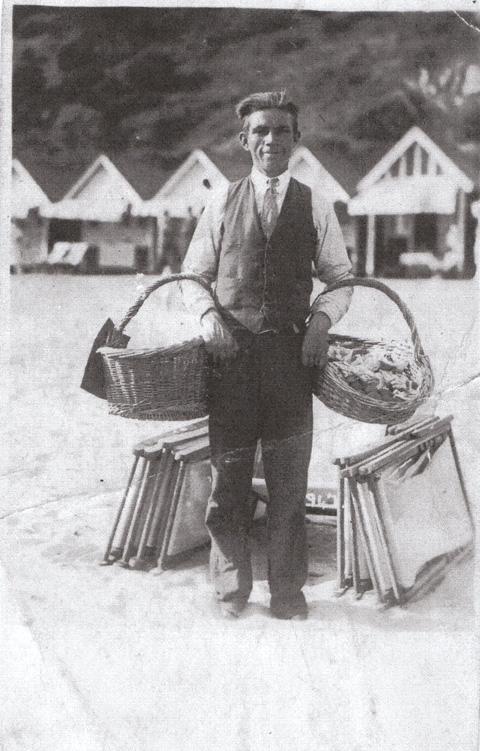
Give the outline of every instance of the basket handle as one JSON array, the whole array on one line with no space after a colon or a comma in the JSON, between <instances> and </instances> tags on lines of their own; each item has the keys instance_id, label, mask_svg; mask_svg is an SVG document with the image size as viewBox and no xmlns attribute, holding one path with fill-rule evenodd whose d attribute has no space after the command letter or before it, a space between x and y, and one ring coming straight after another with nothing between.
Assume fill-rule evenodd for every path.
<instances>
[{"instance_id":1,"label":"basket handle","mask_svg":"<svg viewBox=\"0 0 480 751\"><path fill-rule=\"evenodd\" d=\"M115 329L116 333L122 333L132 318L135 316L151 293L166 284L178 281L188 280L195 281L210 292L210 286L201 276L191 273L177 273L162 278L158 280L145 289L134 304L130 307L123 318Z\"/></svg>"},{"instance_id":2,"label":"basket handle","mask_svg":"<svg viewBox=\"0 0 480 751\"><path fill-rule=\"evenodd\" d=\"M360 286L375 289L382 292L394 302L400 310L404 319L409 327L416 357L426 357L413 316L409 309L401 299L396 292L383 283L377 280L354 277L335 282L324 289L315 299L312 305L313 306L321 296L339 288Z\"/></svg>"}]
</instances>

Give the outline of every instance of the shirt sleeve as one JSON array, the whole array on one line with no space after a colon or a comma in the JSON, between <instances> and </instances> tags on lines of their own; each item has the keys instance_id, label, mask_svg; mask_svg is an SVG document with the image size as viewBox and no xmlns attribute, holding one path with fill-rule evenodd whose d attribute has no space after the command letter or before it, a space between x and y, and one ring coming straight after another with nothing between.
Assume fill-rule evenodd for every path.
<instances>
[{"instance_id":1,"label":"shirt sleeve","mask_svg":"<svg viewBox=\"0 0 480 751\"><path fill-rule=\"evenodd\" d=\"M317 246L314 260L319 279L328 286L332 283L352 276L351 267L340 226L333 207L319 192L312 192L312 204L313 220L317 233ZM333 325L338 322L347 311L351 301L353 289L346 287L321 296L315 303L312 312L323 312L328 316Z\"/></svg>"},{"instance_id":2,"label":"shirt sleeve","mask_svg":"<svg viewBox=\"0 0 480 751\"><path fill-rule=\"evenodd\" d=\"M200 275L209 286L216 280L225 209L228 190L228 185L215 191L205 208L199 220L186 254L182 267L182 272L189 272ZM210 309L215 307L212 295L204 288L192 281L187 280L181 283L183 298L187 307L192 313L200 318Z\"/></svg>"}]
</instances>

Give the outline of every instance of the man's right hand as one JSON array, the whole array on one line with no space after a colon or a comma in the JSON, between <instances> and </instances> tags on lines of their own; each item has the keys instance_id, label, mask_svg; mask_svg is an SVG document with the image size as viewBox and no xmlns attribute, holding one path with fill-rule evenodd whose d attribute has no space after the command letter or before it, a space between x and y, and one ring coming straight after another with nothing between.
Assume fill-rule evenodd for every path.
<instances>
[{"instance_id":1,"label":"man's right hand","mask_svg":"<svg viewBox=\"0 0 480 751\"><path fill-rule=\"evenodd\" d=\"M214 363L231 358L238 352L238 344L224 323L218 312L213 309L206 312L201 319L201 335L204 340L208 352L213 355Z\"/></svg>"}]
</instances>

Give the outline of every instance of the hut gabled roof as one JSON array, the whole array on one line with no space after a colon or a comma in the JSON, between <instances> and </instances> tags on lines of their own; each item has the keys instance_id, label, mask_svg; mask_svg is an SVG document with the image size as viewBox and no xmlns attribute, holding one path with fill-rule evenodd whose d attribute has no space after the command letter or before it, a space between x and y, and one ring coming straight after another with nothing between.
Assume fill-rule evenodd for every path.
<instances>
[{"instance_id":1,"label":"hut gabled roof","mask_svg":"<svg viewBox=\"0 0 480 751\"><path fill-rule=\"evenodd\" d=\"M54 218L76 220L84 220L109 222L115 222L121 219L126 210L130 210L132 214L143 214L143 203L140 197L124 176L107 156L103 154L97 157L69 189L62 200L52 204L45 209L43 215Z\"/></svg>"},{"instance_id":2,"label":"hut gabled roof","mask_svg":"<svg viewBox=\"0 0 480 751\"><path fill-rule=\"evenodd\" d=\"M101 154L94 161L66 193L64 197L65 200L73 199L77 200L86 197L90 198L91 190L95 191L95 200L101 200L106 193L97 192L97 183L100 181L102 185L117 192L123 200L133 203L140 201L140 197L124 176L113 163L105 154Z\"/></svg>"},{"instance_id":3,"label":"hut gabled roof","mask_svg":"<svg viewBox=\"0 0 480 751\"><path fill-rule=\"evenodd\" d=\"M64 198L74 184L78 182L91 166L98 155L92 154L75 158L75 155L70 155L68 160L41 154L34 155L30 152L23 152L18 155L22 163L26 165L32 176L45 192L50 200L57 202ZM145 153L139 149L127 152L111 152L106 156L134 189L140 198L147 200L155 194L172 173L173 170L163 166L156 152L149 151Z\"/></svg>"},{"instance_id":4,"label":"hut gabled roof","mask_svg":"<svg viewBox=\"0 0 480 751\"><path fill-rule=\"evenodd\" d=\"M153 197L172 175L175 170L170 166L166 166L161 156L153 149L145 150L137 149L122 153L113 152L109 155L111 160L144 202L147 201Z\"/></svg>"},{"instance_id":5,"label":"hut gabled roof","mask_svg":"<svg viewBox=\"0 0 480 751\"><path fill-rule=\"evenodd\" d=\"M305 158L313 169L318 168L323 169L338 185L338 194L346 194L343 200L348 200L349 195L353 194L360 175L353 156L346 154L339 149L316 142L312 139L302 139L299 145L292 155L293 164L300 158ZM235 181L248 174L251 169L251 161L249 155L234 141L224 147L210 148L204 150L229 181Z\"/></svg>"},{"instance_id":6,"label":"hut gabled roof","mask_svg":"<svg viewBox=\"0 0 480 751\"><path fill-rule=\"evenodd\" d=\"M457 147L450 145L449 154L417 125L413 126L374 163L358 183L358 193L349 201L348 210L351 215L395 215L424 213L445 214L453 214L455 210L457 193L459 189L469 194L475 188L475 181L457 164L460 160L456 155Z\"/></svg>"},{"instance_id":7,"label":"hut gabled roof","mask_svg":"<svg viewBox=\"0 0 480 751\"><path fill-rule=\"evenodd\" d=\"M333 173L338 171L331 167L330 170L326 168L324 163L307 147L303 145L299 145L294 151L290 160L290 169L295 174L296 169L305 169L304 164L310 174L305 181L312 185L317 183L324 193L327 198L333 203L338 202L346 203L349 198L349 194ZM302 174L298 179L302 180Z\"/></svg>"},{"instance_id":8,"label":"hut gabled roof","mask_svg":"<svg viewBox=\"0 0 480 751\"><path fill-rule=\"evenodd\" d=\"M229 182L234 182L249 174L251 167L251 160L249 156L241 147L236 139L217 147L210 146L204 150L207 155Z\"/></svg>"},{"instance_id":9,"label":"hut gabled roof","mask_svg":"<svg viewBox=\"0 0 480 751\"><path fill-rule=\"evenodd\" d=\"M91 160L87 161L83 158L79 160L72 158L66 160L55 158L43 153L36 154L29 150L23 150L15 155L28 170L34 179L46 194L50 201L57 201L61 200L72 185L84 172Z\"/></svg>"},{"instance_id":10,"label":"hut gabled roof","mask_svg":"<svg viewBox=\"0 0 480 751\"><path fill-rule=\"evenodd\" d=\"M472 192L475 183L458 165L459 157L454 151L452 144L449 150L454 159L418 126L412 126L382 157L367 173L358 183L357 188L362 191L372 186L385 176L393 165L403 156L412 145L417 144L424 150L432 161L438 173L446 174L458 184L466 192Z\"/></svg>"},{"instance_id":11,"label":"hut gabled roof","mask_svg":"<svg viewBox=\"0 0 480 751\"><path fill-rule=\"evenodd\" d=\"M311 137L302 139L298 148L304 147L309 150L314 157L341 187L350 197L354 193L358 181L362 175L362 163L358 156L349 149L335 143L327 143Z\"/></svg>"},{"instance_id":12,"label":"hut gabled roof","mask_svg":"<svg viewBox=\"0 0 480 751\"><path fill-rule=\"evenodd\" d=\"M161 202L162 199L174 191L189 172L198 165L202 168L206 175L211 177L214 181L225 180L225 176L222 172L210 158L203 149L194 149L190 154L178 168L161 187L159 191L154 196L152 202Z\"/></svg>"}]
</instances>

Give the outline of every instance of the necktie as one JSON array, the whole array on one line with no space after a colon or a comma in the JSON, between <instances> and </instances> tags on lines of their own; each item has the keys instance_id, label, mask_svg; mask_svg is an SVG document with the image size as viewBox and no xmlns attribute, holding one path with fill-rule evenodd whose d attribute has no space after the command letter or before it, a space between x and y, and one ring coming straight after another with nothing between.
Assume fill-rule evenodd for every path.
<instances>
[{"instance_id":1,"label":"necktie","mask_svg":"<svg viewBox=\"0 0 480 751\"><path fill-rule=\"evenodd\" d=\"M279 181L275 176L267 181L267 189L264 198L261 217L262 228L267 238L271 236L278 218L277 193L277 188Z\"/></svg>"}]
</instances>

